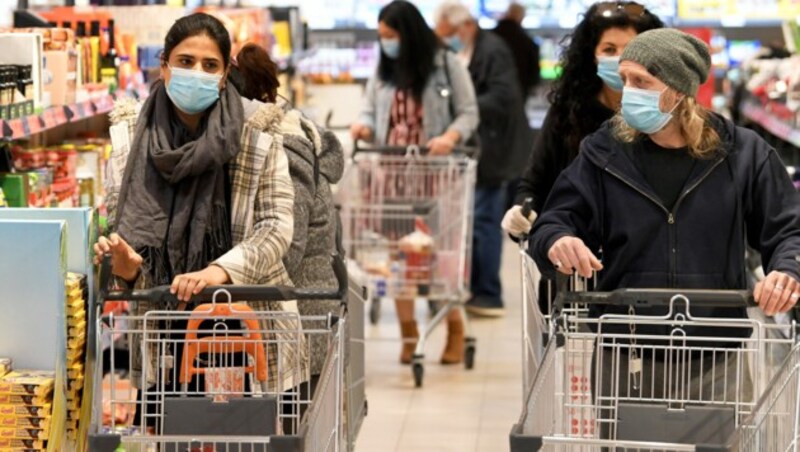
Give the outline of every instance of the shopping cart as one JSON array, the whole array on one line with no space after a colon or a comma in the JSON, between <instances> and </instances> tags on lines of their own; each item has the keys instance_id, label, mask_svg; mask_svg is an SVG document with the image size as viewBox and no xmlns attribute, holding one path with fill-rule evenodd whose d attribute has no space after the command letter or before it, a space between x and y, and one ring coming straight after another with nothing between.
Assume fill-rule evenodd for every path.
<instances>
[{"instance_id":1,"label":"shopping cart","mask_svg":"<svg viewBox=\"0 0 800 452\"><path fill-rule=\"evenodd\" d=\"M106 257L101 268L99 313L105 301L126 300L142 309L132 309L132 315L99 315L96 342L100 347L114 336L126 335L131 345L129 363L115 363L116 354L109 354L110 366L97 361L95 369L127 367L135 391L118 391L117 373L112 372L105 386L100 381L94 388L94 403L89 441L91 451L201 451L259 452L284 451L349 451L365 408L363 395L347 394L346 367L363 368L363 353L347 350L347 336L361 334L349 326L348 298L354 296L342 258L334 257L333 264L338 283L338 290L299 289L288 287L250 286L224 286L208 288L194 298L188 308L182 311L168 286L145 290L109 291L110 259ZM341 311L323 316L301 316L294 312L264 309L272 302L299 300L342 300ZM307 374L309 354L306 348L312 335L324 337L328 345L328 354L321 376L313 379ZM326 325L316 329L302 328L305 321ZM350 377L363 381L363 375L354 375L350 369Z\"/></svg>"},{"instance_id":2,"label":"shopping cart","mask_svg":"<svg viewBox=\"0 0 800 452\"><path fill-rule=\"evenodd\" d=\"M572 291L567 278L561 278L550 319L541 314L534 285L524 276L525 295L523 308L525 361L522 415L510 434L511 452L546 450L582 451L609 450L671 451L718 450L788 450L784 448L753 448L731 449L734 439L754 430L754 423L770 391L777 391L770 381L788 372L785 362L786 350L795 344L796 325L775 325L748 318L702 318L691 314L693 309L711 306L744 307L753 303L751 293L736 291L662 290L623 289L611 292ZM589 310L604 306L622 306L626 313L591 316ZM536 264L523 252L524 268L531 269ZM659 315L642 315L641 310L661 308ZM774 335L773 329L789 330ZM796 404L796 399L781 403Z\"/></svg>"},{"instance_id":3,"label":"shopping cart","mask_svg":"<svg viewBox=\"0 0 800 452\"><path fill-rule=\"evenodd\" d=\"M377 323L381 297L408 300L425 298L440 306L427 325L417 345L412 368L416 386L421 386L423 378L423 361L426 340L436 326L453 310L458 309L466 322L463 303L467 296L471 256L474 192L477 164L474 158L477 150L458 149L448 156L428 156L425 148L415 146L403 147L362 147L356 142L352 161L339 185L336 195L343 225L343 242L349 258L354 259L371 278L372 290L370 316L373 323ZM467 370L474 366L475 340L467 331L464 361Z\"/></svg>"}]
</instances>

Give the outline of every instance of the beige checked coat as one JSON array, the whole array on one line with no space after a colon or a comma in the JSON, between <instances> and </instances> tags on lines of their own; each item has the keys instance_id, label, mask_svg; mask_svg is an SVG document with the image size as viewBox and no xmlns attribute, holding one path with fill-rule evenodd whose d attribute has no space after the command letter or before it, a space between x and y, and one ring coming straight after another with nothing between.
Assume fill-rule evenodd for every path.
<instances>
[{"instance_id":1,"label":"beige checked coat","mask_svg":"<svg viewBox=\"0 0 800 452\"><path fill-rule=\"evenodd\" d=\"M282 260L292 243L294 191L281 133L271 133L282 118L269 108L250 109L243 128L240 152L229 166L232 198L231 221L234 247L215 262L230 274L232 285L292 285ZM308 354L306 340L302 333L299 320L289 315L262 322L261 329L277 332L266 339L271 343L267 350L270 369L270 391L285 391L308 379ZM111 115L112 154L109 159L105 184L109 225L116 224L117 205L123 173L130 154L136 122L141 105L129 100L118 102ZM141 338L131 337L131 350L133 358L132 381L140 381L149 387L156 383L155 367L158 360L156 347L142 347ZM297 314L296 301L280 302L248 302L255 311L284 311ZM150 286L143 276L135 284L139 289ZM144 315L150 307L140 305L135 315Z\"/></svg>"}]
</instances>

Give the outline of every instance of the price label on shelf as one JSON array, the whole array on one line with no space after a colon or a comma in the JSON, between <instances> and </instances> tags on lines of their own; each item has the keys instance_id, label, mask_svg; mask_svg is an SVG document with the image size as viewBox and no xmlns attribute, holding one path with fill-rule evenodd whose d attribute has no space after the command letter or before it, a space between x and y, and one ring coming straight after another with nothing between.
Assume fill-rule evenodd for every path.
<instances>
[{"instance_id":1,"label":"price label on shelf","mask_svg":"<svg viewBox=\"0 0 800 452\"><path fill-rule=\"evenodd\" d=\"M41 116L41 119L43 123L45 128L51 128L55 127L59 125L55 113L58 108L54 107L53 108L49 108L44 111Z\"/></svg>"},{"instance_id":2,"label":"price label on shelf","mask_svg":"<svg viewBox=\"0 0 800 452\"><path fill-rule=\"evenodd\" d=\"M11 139L18 139L23 137L27 135L26 131L26 127L25 118L18 118L7 121L9 122L7 123L11 130Z\"/></svg>"},{"instance_id":3,"label":"price label on shelf","mask_svg":"<svg viewBox=\"0 0 800 452\"><path fill-rule=\"evenodd\" d=\"M113 109L113 97L110 95L103 96L95 102L94 106L97 114L101 114L108 113Z\"/></svg>"}]
</instances>

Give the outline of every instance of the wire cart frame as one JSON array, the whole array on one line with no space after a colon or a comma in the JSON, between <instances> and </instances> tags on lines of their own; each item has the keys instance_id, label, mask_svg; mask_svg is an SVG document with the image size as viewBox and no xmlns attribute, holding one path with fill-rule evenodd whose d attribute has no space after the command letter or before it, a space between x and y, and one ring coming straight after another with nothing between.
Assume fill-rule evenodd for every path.
<instances>
[{"instance_id":1,"label":"wire cart frame","mask_svg":"<svg viewBox=\"0 0 800 452\"><path fill-rule=\"evenodd\" d=\"M127 368L139 396L116 392L115 373L109 375L110 382L104 394L102 378L97 379L89 442L91 451L224 451L228 452L351 451L367 407L363 387L363 347L352 347L363 342L363 319L350 326L350 306L358 314L363 314L363 290L350 286L343 260L335 256L333 263L339 286L333 290L256 286L229 286L209 288L193 298L194 308L181 311L173 309L146 310L143 315L99 315L95 346L100 347L115 337L126 336L133 345L129 360L120 366L113 353L108 357L113 363L103 363L102 352L94 369L102 375L104 364L110 369ZM323 316L301 316L294 312L255 309L242 301L271 301L342 299L341 311ZM106 290L110 269L107 258L101 270L101 300L127 300L131 303L150 303L154 306L169 306L176 301L167 287L122 292ZM328 353L321 375L312 380L308 374L308 339L312 334L324 337L328 346ZM133 420L118 421L114 415L120 406L137 415ZM306 321L326 325L317 329L303 328ZM110 419L103 419L104 407L112 413Z\"/></svg>"},{"instance_id":2,"label":"wire cart frame","mask_svg":"<svg viewBox=\"0 0 800 452\"><path fill-rule=\"evenodd\" d=\"M661 451L796 450L798 417L797 382L798 350L795 337L796 325L773 325L757 319L727 319L692 317L692 307L752 305L752 293L736 291L654 290L623 289L611 292L569 291L566 278L562 278L550 318L540 314L533 259L523 250L523 412L510 434L511 451L579 451L620 450ZM587 305L627 305L628 314L606 314L596 319L587 315ZM638 308L664 307L663 315L639 315Z\"/></svg>"},{"instance_id":3,"label":"wire cart frame","mask_svg":"<svg viewBox=\"0 0 800 452\"><path fill-rule=\"evenodd\" d=\"M412 370L416 387L422 386L424 370L423 365L426 341L434 329L454 310L459 310L466 326L464 363L468 370L474 366L476 343L470 329L463 302L468 298L473 223L474 195L477 165L469 150L458 150L448 156L430 156L425 149L414 146L360 148L356 144L352 161L338 187L336 196L343 225L343 243L348 256L370 275L372 294L370 298L370 319L374 325L379 319L381 298L404 300L423 298L440 306L421 334L413 357Z\"/></svg>"}]
</instances>

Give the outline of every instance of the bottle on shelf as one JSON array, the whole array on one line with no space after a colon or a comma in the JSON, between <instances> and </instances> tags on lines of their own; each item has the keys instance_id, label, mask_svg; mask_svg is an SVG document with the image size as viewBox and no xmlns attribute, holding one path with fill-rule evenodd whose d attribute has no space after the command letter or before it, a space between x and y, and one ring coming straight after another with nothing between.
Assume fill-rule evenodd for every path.
<instances>
[{"instance_id":1,"label":"bottle on shelf","mask_svg":"<svg viewBox=\"0 0 800 452\"><path fill-rule=\"evenodd\" d=\"M78 49L78 71L77 78L80 82L80 85L90 83L90 69L89 58L90 54L89 49L89 41L86 32L86 25L83 21L77 23L76 35L78 43L77 47Z\"/></svg>"},{"instance_id":2,"label":"bottle on shelf","mask_svg":"<svg viewBox=\"0 0 800 452\"><path fill-rule=\"evenodd\" d=\"M90 52L91 66L90 79L92 83L99 83L100 79L100 25L100 21L90 21Z\"/></svg>"},{"instance_id":3,"label":"bottle on shelf","mask_svg":"<svg viewBox=\"0 0 800 452\"><path fill-rule=\"evenodd\" d=\"M114 21L110 19L108 22L108 49L101 59L101 67L100 71L101 77L101 82L108 85L111 93L115 91L118 85L118 76L119 58L117 54L115 46Z\"/></svg>"}]
</instances>

